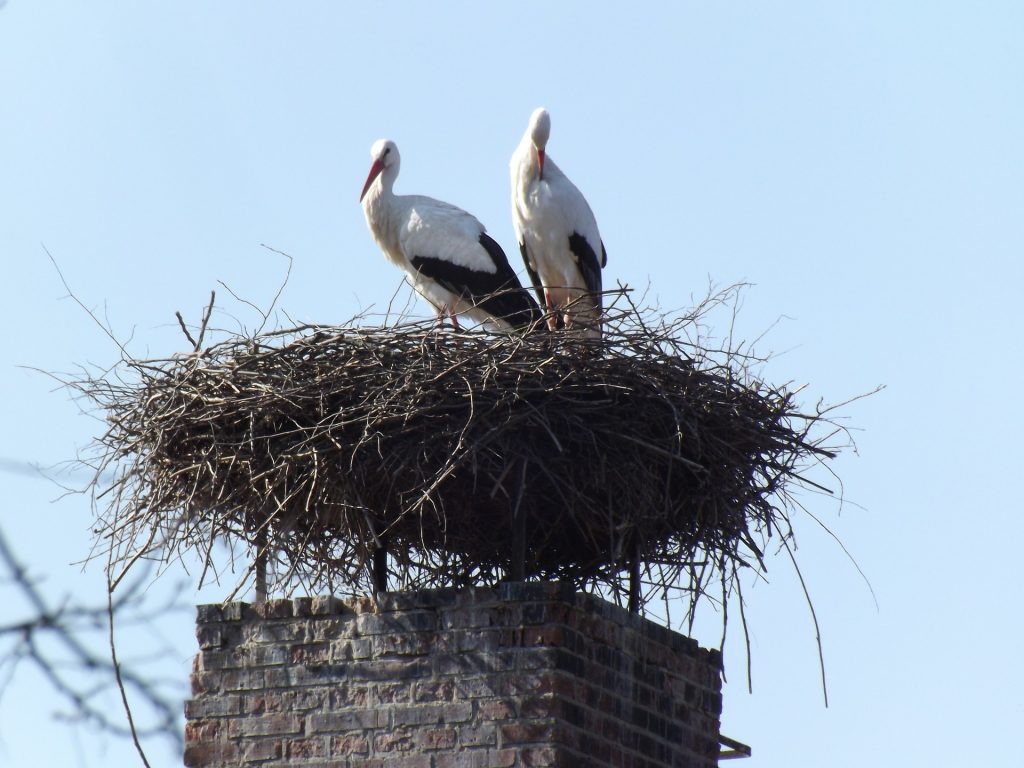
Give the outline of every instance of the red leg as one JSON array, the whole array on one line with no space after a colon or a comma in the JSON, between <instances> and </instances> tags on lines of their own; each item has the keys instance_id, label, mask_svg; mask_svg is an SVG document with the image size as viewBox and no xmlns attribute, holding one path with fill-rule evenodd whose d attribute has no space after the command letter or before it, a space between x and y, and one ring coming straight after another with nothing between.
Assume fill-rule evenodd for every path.
<instances>
[{"instance_id":1,"label":"red leg","mask_svg":"<svg viewBox=\"0 0 1024 768\"><path fill-rule=\"evenodd\" d=\"M545 299L547 314L547 324L550 331L554 331L557 329L558 321L556 314L555 315L550 293L545 290Z\"/></svg>"}]
</instances>

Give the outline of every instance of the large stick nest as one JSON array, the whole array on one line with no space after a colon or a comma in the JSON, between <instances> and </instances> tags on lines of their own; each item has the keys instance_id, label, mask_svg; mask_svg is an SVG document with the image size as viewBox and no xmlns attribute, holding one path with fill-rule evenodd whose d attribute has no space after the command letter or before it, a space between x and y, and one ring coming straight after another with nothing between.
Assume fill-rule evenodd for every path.
<instances>
[{"instance_id":1,"label":"large stick nest","mask_svg":"<svg viewBox=\"0 0 1024 768\"><path fill-rule=\"evenodd\" d=\"M525 335L438 332L430 325L299 327L251 336L235 336L195 353L154 361L126 360L121 373L75 383L105 411L110 427L99 441L103 466L114 470L97 527L98 542L123 572L140 558L196 552L207 567L214 564L217 541L271 554L279 583L359 593L369 588L367 564L374 548L387 544L393 582L411 586L491 583L516 572L514 519L525 521L526 576L568 580L621 595L623 575L635 557L643 566L647 598L673 586L699 593L712 572L760 561L767 539L789 535L789 490L808 466L834 455L823 443L836 433L821 409L804 414L788 389L770 387L752 376L758 357L701 343L702 314L734 294L727 291L683 316L668 317L613 305L602 340L539 331Z\"/></svg>"}]
</instances>

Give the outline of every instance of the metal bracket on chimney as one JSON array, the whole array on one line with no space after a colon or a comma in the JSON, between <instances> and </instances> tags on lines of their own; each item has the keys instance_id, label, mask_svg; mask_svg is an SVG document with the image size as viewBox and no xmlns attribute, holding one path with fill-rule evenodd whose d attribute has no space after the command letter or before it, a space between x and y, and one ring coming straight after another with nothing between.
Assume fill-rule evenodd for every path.
<instances>
[{"instance_id":1,"label":"metal bracket on chimney","mask_svg":"<svg viewBox=\"0 0 1024 768\"><path fill-rule=\"evenodd\" d=\"M724 760L746 758L751 757L753 749L749 746L720 734L719 737L719 742L721 746L727 748L719 752L719 760Z\"/></svg>"}]
</instances>

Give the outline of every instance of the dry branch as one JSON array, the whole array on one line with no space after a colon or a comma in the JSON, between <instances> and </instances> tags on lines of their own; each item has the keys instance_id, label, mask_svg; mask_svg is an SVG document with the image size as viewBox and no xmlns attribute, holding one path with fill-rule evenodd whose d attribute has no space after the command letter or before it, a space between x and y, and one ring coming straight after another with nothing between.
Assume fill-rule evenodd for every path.
<instances>
[{"instance_id":1,"label":"dry branch","mask_svg":"<svg viewBox=\"0 0 1024 768\"><path fill-rule=\"evenodd\" d=\"M760 359L737 349L716 349L702 340L706 313L736 297L731 288L682 316L664 316L635 308L623 292L612 302L603 339L539 331L521 336L440 333L424 322L387 327L300 327L229 339L190 354L163 360L125 360L117 374L70 382L106 412L109 428L98 441L101 466L115 470L111 485L94 490L106 502L97 525L98 542L121 573L143 558L164 559L192 551L211 568L218 542L262 548L276 565L277 588L367 592L372 552L386 540L392 577L405 586L490 584L515 572L513 518L526 521L525 576L566 580L621 597L632 560L639 553L647 600L671 590L689 591L694 599L720 574L760 560L769 538L789 535L789 494L809 465L833 457L837 430L823 409L805 414L788 389L771 387L753 377Z\"/></svg>"}]
</instances>

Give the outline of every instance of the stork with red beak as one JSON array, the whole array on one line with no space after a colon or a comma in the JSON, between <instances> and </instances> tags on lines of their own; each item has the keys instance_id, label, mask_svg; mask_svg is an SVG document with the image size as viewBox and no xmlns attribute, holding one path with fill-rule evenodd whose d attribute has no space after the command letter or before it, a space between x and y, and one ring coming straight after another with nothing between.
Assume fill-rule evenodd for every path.
<instances>
[{"instance_id":1,"label":"stork with red beak","mask_svg":"<svg viewBox=\"0 0 1024 768\"><path fill-rule=\"evenodd\" d=\"M414 289L437 310L439 325L447 313L455 327L459 327L457 316L461 315L495 330L525 329L540 319L540 311L513 271L505 254L477 219L462 209L426 196L393 194L393 186L400 170L400 156L396 143L380 138L371 148L372 164L360 197L367 224L375 240L389 260L404 270Z\"/></svg>"},{"instance_id":2,"label":"stork with red beak","mask_svg":"<svg viewBox=\"0 0 1024 768\"><path fill-rule=\"evenodd\" d=\"M512 156L510 166L511 176L513 221L523 258L539 299L547 307L549 328L582 326L589 336L601 337L602 290L601 269L606 265L607 257L594 215L582 194L546 153L551 126L550 114L539 107L532 113L526 132Z\"/></svg>"}]
</instances>

